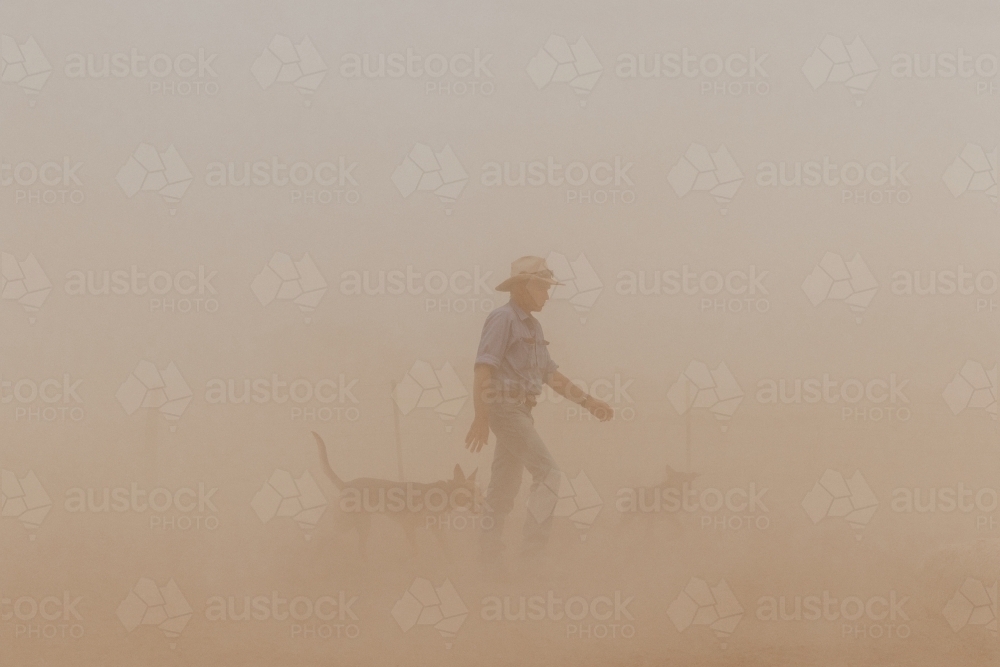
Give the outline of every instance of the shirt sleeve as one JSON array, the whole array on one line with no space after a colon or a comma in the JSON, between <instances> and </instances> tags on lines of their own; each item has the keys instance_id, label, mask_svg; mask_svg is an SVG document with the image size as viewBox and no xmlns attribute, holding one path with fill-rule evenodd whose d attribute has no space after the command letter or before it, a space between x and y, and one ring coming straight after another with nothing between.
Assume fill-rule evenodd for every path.
<instances>
[{"instance_id":1,"label":"shirt sleeve","mask_svg":"<svg viewBox=\"0 0 1000 667\"><path fill-rule=\"evenodd\" d=\"M497 368L503 358L511 337L511 330L509 318L505 317L505 313L498 309L490 313L485 321L475 362L477 364L485 364Z\"/></svg>"},{"instance_id":2,"label":"shirt sleeve","mask_svg":"<svg viewBox=\"0 0 1000 667\"><path fill-rule=\"evenodd\" d=\"M548 354L548 350L546 348L546 356L547 362L543 369L543 382L547 383L551 378L552 374L557 370L558 364L552 360Z\"/></svg>"}]
</instances>

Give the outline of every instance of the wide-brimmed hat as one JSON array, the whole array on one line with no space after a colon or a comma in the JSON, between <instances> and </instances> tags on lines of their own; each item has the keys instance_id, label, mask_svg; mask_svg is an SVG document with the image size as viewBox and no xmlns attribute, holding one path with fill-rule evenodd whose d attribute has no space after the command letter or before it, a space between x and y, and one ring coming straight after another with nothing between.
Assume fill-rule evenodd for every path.
<instances>
[{"instance_id":1,"label":"wide-brimmed hat","mask_svg":"<svg viewBox=\"0 0 1000 667\"><path fill-rule=\"evenodd\" d=\"M496 287L497 291L509 292L513 285L535 279L540 281L550 286L565 284L555 280L553 272L548 268L544 258L533 256L524 256L511 263L511 276Z\"/></svg>"}]
</instances>

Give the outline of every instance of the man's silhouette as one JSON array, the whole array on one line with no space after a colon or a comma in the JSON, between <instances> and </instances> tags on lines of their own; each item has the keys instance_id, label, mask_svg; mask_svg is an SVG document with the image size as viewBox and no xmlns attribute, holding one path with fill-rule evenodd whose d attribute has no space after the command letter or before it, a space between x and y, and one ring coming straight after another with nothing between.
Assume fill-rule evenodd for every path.
<instances>
[{"instance_id":1,"label":"man's silhouette","mask_svg":"<svg viewBox=\"0 0 1000 667\"><path fill-rule=\"evenodd\" d=\"M491 428L496 436L496 446L486 498L480 547L485 566L493 572L502 572L502 534L504 523L520 487L523 468L532 475L532 493L547 479L558 480L559 470L535 428L531 411L544 384L587 410L603 422L611 419L614 413L608 404L589 395L561 374L550 357L540 323L530 313L540 311L548 299L550 286L559 285L541 257L525 256L511 264L511 276L495 289L511 292L510 302L490 312L486 318L476 359L473 392L475 416L466 439L467 448L474 453L486 445ZM537 556L547 543L552 523L551 511L540 522L530 511L524 523L522 555Z\"/></svg>"}]
</instances>

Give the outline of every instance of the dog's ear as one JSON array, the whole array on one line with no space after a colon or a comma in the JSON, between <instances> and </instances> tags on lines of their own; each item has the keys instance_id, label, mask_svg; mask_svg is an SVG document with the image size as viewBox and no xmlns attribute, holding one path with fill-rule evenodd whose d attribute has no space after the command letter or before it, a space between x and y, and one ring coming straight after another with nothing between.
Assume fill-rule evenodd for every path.
<instances>
[{"instance_id":1,"label":"dog's ear","mask_svg":"<svg viewBox=\"0 0 1000 667\"><path fill-rule=\"evenodd\" d=\"M456 464L454 470L454 480L459 481L465 481L465 477L463 472L459 464Z\"/></svg>"},{"instance_id":2,"label":"dog's ear","mask_svg":"<svg viewBox=\"0 0 1000 667\"><path fill-rule=\"evenodd\" d=\"M476 467L466 480L470 481L474 481L476 477L477 471L478 473L478 467L477 469Z\"/></svg>"}]
</instances>

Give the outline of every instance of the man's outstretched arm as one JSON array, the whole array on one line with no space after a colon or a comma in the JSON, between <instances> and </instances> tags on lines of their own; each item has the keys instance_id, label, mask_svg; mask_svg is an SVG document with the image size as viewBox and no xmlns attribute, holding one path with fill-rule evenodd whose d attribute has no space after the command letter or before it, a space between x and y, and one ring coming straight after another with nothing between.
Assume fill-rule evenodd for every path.
<instances>
[{"instance_id":1,"label":"man's outstretched arm","mask_svg":"<svg viewBox=\"0 0 1000 667\"><path fill-rule=\"evenodd\" d=\"M468 450L473 453L478 453L487 442L489 435L489 407L486 400L486 393L491 383L493 368L487 364L476 364L474 373L473 388L474 419L465 440Z\"/></svg>"},{"instance_id":2,"label":"man's outstretched arm","mask_svg":"<svg viewBox=\"0 0 1000 667\"><path fill-rule=\"evenodd\" d=\"M558 371L552 371L547 382L556 392L583 407L601 421L607 421L613 418L613 409L605 402L595 398L579 387L571 382L568 378Z\"/></svg>"}]
</instances>

